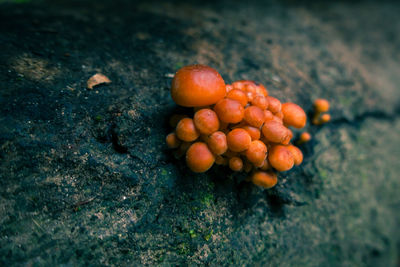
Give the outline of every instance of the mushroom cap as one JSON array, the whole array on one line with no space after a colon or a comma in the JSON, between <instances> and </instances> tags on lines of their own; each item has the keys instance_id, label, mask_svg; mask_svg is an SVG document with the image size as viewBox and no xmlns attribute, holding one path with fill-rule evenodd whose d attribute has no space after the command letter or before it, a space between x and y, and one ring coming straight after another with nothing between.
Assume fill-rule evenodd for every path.
<instances>
[{"instance_id":1,"label":"mushroom cap","mask_svg":"<svg viewBox=\"0 0 400 267\"><path fill-rule=\"evenodd\" d=\"M302 128L306 125L307 117L304 111L301 107L296 104L288 102L283 104L282 105L283 121L285 125L292 126L296 128Z\"/></svg>"},{"instance_id":2,"label":"mushroom cap","mask_svg":"<svg viewBox=\"0 0 400 267\"><path fill-rule=\"evenodd\" d=\"M196 127L202 135L203 134L211 134L215 132L219 129L220 123L219 125L219 120L216 113L213 110L206 108L197 111L194 115L194 116L193 120Z\"/></svg>"},{"instance_id":3,"label":"mushroom cap","mask_svg":"<svg viewBox=\"0 0 400 267\"><path fill-rule=\"evenodd\" d=\"M321 112L326 112L328 111L330 106L329 102L325 99L316 99L313 104L316 112L323 113Z\"/></svg>"},{"instance_id":4,"label":"mushroom cap","mask_svg":"<svg viewBox=\"0 0 400 267\"><path fill-rule=\"evenodd\" d=\"M166 143L169 148L176 148L180 146L181 142L178 138L176 134L175 133L171 133L166 136Z\"/></svg>"},{"instance_id":5,"label":"mushroom cap","mask_svg":"<svg viewBox=\"0 0 400 267\"><path fill-rule=\"evenodd\" d=\"M301 150L297 147L293 145L289 145L285 147L292 153L294 160L294 165L298 166L299 165L302 163L303 159L303 154Z\"/></svg>"},{"instance_id":6,"label":"mushroom cap","mask_svg":"<svg viewBox=\"0 0 400 267\"><path fill-rule=\"evenodd\" d=\"M270 121L266 121L263 126L262 128L262 132L265 138L269 141L275 143L281 143L285 142L291 138L291 133L288 128L285 127L285 126L278 122L272 120Z\"/></svg>"},{"instance_id":7,"label":"mushroom cap","mask_svg":"<svg viewBox=\"0 0 400 267\"><path fill-rule=\"evenodd\" d=\"M271 188L276 185L277 181L277 176L275 173L271 172L258 171L254 173L253 174L250 179L254 184L268 189L269 188Z\"/></svg>"},{"instance_id":8,"label":"mushroom cap","mask_svg":"<svg viewBox=\"0 0 400 267\"><path fill-rule=\"evenodd\" d=\"M255 166L260 167L262 166L264 161L266 158L267 148L265 144L261 141L260 140L256 140L251 142L249 148L247 149L245 154L248 160L254 164Z\"/></svg>"},{"instance_id":9,"label":"mushroom cap","mask_svg":"<svg viewBox=\"0 0 400 267\"><path fill-rule=\"evenodd\" d=\"M241 171L243 168L243 163L242 159L241 159L238 157L233 157L229 159L229 167L234 171Z\"/></svg>"},{"instance_id":10,"label":"mushroom cap","mask_svg":"<svg viewBox=\"0 0 400 267\"><path fill-rule=\"evenodd\" d=\"M236 128L231 131L227 134L227 141L228 147L231 151L236 152L240 152L245 150L249 148L251 141L251 137L246 130L240 128Z\"/></svg>"},{"instance_id":11,"label":"mushroom cap","mask_svg":"<svg viewBox=\"0 0 400 267\"><path fill-rule=\"evenodd\" d=\"M194 123L192 119L188 118L182 118L178 123L176 127L176 134L179 139L183 141L190 142L191 142L197 139L200 135L200 134L196 128Z\"/></svg>"},{"instance_id":12,"label":"mushroom cap","mask_svg":"<svg viewBox=\"0 0 400 267\"><path fill-rule=\"evenodd\" d=\"M211 168L214 163L215 159L215 157L214 156L205 143L201 142L197 142L192 144L189 148L186 153L186 162L189 168L194 172L195 172L199 173L204 172Z\"/></svg>"},{"instance_id":13,"label":"mushroom cap","mask_svg":"<svg viewBox=\"0 0 400 267\"><path fill-rule=\"evenodd\" d=\"M250 106L246 108L244 112L244 120L250 125L254 127L259 128L263 125L265 118L264 111L260 108L256 106Z\"/></svg>"},{"instance_id":14,"label":"mushroom cap","mask_svg":"<svg viewBox=\"0 0 400 267\"><path fill-rule=\"evenodd\" d=\"M277 146L272 146L270 150L269 149L268 159L272 167L276 169L278 171L286 171L292 168L294 164L294 158L292 153L287 147L280 145L275 145Z\"/></svg>"},{"instance_id":15,"label":"mushroom cap","mask_svg":"<svg viewBox=\"0 0 400 267\"><path fill-rule=\"evenodd\" d=\"M226 98L219 100L214 107L214 111L216 112L220 121L227 123L238 123L243 119L244 115L244 109L243 107L238 101Z\"/></svg>"},{"instance_id":16,"label":"mushroom cap","mask_svg":"<svg viewBox=\"0 0 400 267\"><path fill-rule=\"evenodd\" d=\"M299 138L299 140L302 142L306 142L310 141L312 137L311 138L311 134L307 132L302 132Z\"/></svg>"},{"instance_id":17,"label":"mushroom cap","mask_svg":"<svg viewBox=\"0 0 400 267\"><path fill-rule=\"evenodd\" d=\"M228 148L226 137L226 136L223 132L219 131L216 131L208 137L207 142L208 145L210 150L215 154L218 155L220 155L226 152Z\"/></svg>"},{"instance_id":18,"label":"mushroom cap","mask_svg":"<svg viewBox=\"0 0 400 267\"><path fill-rule=\"evenodd\" d=\"M214 104L224 97L226 93L226 88L225 83L220 74L213 68L203 65L190 65L179 69L172 80L171 91L171 95L176 104L186 107L192 107L205 106Z\"/></svg>"}]
</instances>

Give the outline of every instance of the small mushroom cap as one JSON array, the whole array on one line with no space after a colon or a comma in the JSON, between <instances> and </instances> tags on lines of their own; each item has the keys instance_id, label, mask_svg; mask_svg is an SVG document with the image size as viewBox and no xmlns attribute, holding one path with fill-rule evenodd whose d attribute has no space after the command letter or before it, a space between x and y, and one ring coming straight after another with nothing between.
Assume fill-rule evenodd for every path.
<instances>
[{"instance_id":1,"label":"small mushroom cap","mask_svg":"<svg viewBox=\"0 0 400 267\"><path fill-rule=\"evenodd\" d=\"M302 163L303 159L303 154L301 150L297 147L293 145L289 145L285 147L292 153L294 160L294 165L298 166L299 165Z\"/></svg>"},{"instance_id":2,"label":"small mushroom cap","mask_svg":"<svg viewBox=\"0 0 400 267\"><path fill-rule=\"evenodd\" d=\"M174 148L178 148L181 143L181 141L180 141L175 133L171 133L166 136L166 143L168 147L173 149Z\"/></svg>"},{"instance_id":3,"label":"small mushroom cap","mask_svg":"<svg viewBox=\"0 0 400 267\"><path fill-rule=\"evenodd\" d=\"M329 114L323 114L320 119L320 121L322 124L325 123L329 122L331 119L331 115Z\"/></svg>"},{"instance_id":4,"label":"small mushroom cap","mask_svg":"<svg viewBox=\"0 0 400 267\"><path fill-rule=\"evenodd\" d=\"M214 107L214 110L218 116L218 117L222 122L229 123L238 123L243 119L244 115L244 109L243 107L238 101L226 98L218 101Z\"/></svg>"},{"instance_id":5,"label":"small mushroom cap","mask_svg":"<svg viewBox=\"0 0 400 267\"><path fill-rule=\"evenodd\" d=\"M285 127L285 126L278 122L272 120L270 121L266 121L263 126L262 128L262 132L264 136L269 142L278 143L287 142L291 137L291 133L288 128Z\"/></svg>"},{"instance_id":6,"label":"small mushroom cap","mask_svg":"<svg viewBox=\"0 0 400 267\"><path fill-rule=\"evenodd\" d=\"M192 119L188 118L182 118L178 123L176 127L176 134L180 140L188 142L192 142L198 138L200 134L196 128L194 123Z\"/></svg>"},{"instance_id":7,"label":"small mushroom cap","mask_svg":"<svg viewBox=\"0 0 400 267\"><path fill-rule=\"evenodd\" d=\"M329 102L325 99L316 99L314 102L314 107L315 111L319 113L326 112L329 110L330 106Z\"/></svg>"},{"instance_id":8,"label":"small mushroom cap","mask_svg":"<svg viewBox=\"0 0 400 267\"><path fill-rule=\"evenodd\" d=\"M280 110L281 112L281 102L276 98L269 96L267 96L268 104L268 109L274 114L279 112Z\"/></svg>"},{"instance_id":9,"label":"small mushroom cap","mask_svg":"<svg viewBox=\"0 0 400 267\"><path fill-rule=\"evenodd\" d=\"M273 168L274 168L278 171L285 171L289 170L293 167L294 163L294 158L290 150L285 146L279 145L275 145L274 147L273 145L269 151L268 158L268 160Z\"/></svg>"},{"instance_id":10,"label":"small mushroom cap","mask_svg":"<svg viewBox=\"0 0 400 267\"><path fill-rule=\"evenodd\" d=\"M251 137L252 141L260 139L261 133L259 129L255 127L247 125L243 126L242 128L248 132Z\"/></svg>"},{"instance_id":11,"label":"small mushroom cap","mask_svg":"<svg viewBox=\"0 0 400 267\"><path fill-rule=\"evenodd\" d=\"M266 110L268 107L269 103L266 97L262 95L257 95L257 96L253 98L252 103L252 105L256 106L263 110Z\"/></svg>"},{"instance_id":12,"label":"small mushroom cap","mask_svg":"<svg viewBox=\"0 0 400 267\"><path fill-rule=\"evenodd\" d=\"M190 65L179 69L172 80L171 91L171 95L176 104L186 107L190 107L205 106L214 104L224 97L226 93L226 88L225 83L220 74L213 68L203 65Z\"/></svg>"},{"instance_id":13,"label":"small mushroom cap","mask_svg":"<svg viewBox=\"0 0 400 267\"><path fill-rule=\"evenodd\" d=\"M228 147L231 151L236 152L241 152L249 148L251 142L251 138L249 134L245 130L240 128L236 128L231 131L227 134L227 141Z\"/></svg>"},{"instance_id":14,"label":"small mushroom cap","mask_svg":"<svg viewBox=\"0 0 400 267\"><path fill-rule=\"evenodd\" d=\"M288 102L283 104L282 105L283 120L284 124L288 126L292 126L296 128L302 128L306 125L307 118L306 114L302 108L296 104Z\"/></svg>"},{"instance_id":15,"label":"small mushroom cap","mask_svg":"<svg viewBox=\"0 0 400 267\"><path fill-rule=\"evenodd\" d=\"M256 140L251 142L249 147L246 151L246 155L247 159L251 162L256 166L262 166L263 163L266 158L267 148L265 144L261 141L260 140Z\"/></svg>"},{"instance_id":16,"label":"small mushroom cap","mask_svg":"<svg viewBox=\"0 0 400 267\"><path fill-rule=\"evenodd\" d=\"M220 155L226 152L228 148L226 137L226 136L223 132L219 131L216 131L208 137L207 142L208 145L210 149L214 154L219 155Z\"/></svg>"},{"instance_id":17,"label":"small mushroom cap","mask_svg":"<svg viewBox=\"0 0 400 267\"><path fill-rule=\"evenodd\" d=\"M244 120L250 125L257 128L261 127L264 122L265 119L263 110L256 106L250 106L246 108L244 112Z\"/></svg>"},{"instance_id":18,"label":"small mushroom cap","mask_svg":"<svg viewBox=\"0 0 400 267\"><path fill-rule=\"evenodd\" d=\"M311 138L311 134L307 132L303 132L303 134L302 132L299 138L299 141L305 143L303 142L307 142L310 141L312 137Z\"/></svg>"},{"instance_id":19,"label":"small mushroom cap","mask_svg":"<svg viewBox=\"0 0 400 267\"><path fill-rule=\"evenodd\" d=\"M207 108L205 109L201 109L194 114L194 124L201 134L211 134L215 132L219 129L220 123L219 125L219 120L216 113L212 110Z\"/></svg>"},{"instance_id":20,"label":"small mushroom cap","mask_svg":"<svg viewBox=\"0 0 400 267\"><path fill-rule=\"evenodd\" d=\"M271 188L276 185L277 181L277 176L275 173L271 172L258 171L254 173L253 174L250 179L256 185L266 188L266 189Z\"/></svg>"},{"instance_id":21,"label":"small mushroom cap","mask_svg":"<svg viewBox=\"0 0 400 267\"><path fill-rule=\"evenodd\" d=\"M227 98L238 101L244 108L247 105L248 101L246 94L246 93L241 90L237 89L233 89L226 94L226 98Z\"/></svg>"},{"instance_id":22,"label":"small mushroom cap","mask_svg":"<svg viewBox=\"0 0 400 267\"><path fill-rule=\"evenodd\" d=\"M243 168L243 163L242 159L241 159L238 157L232 157L231 159L230 157L229 163L229 167L234 171L241 171Z\"/></svg>"},{"instance_id":23,"label":"small mushroom cap","mask_svg":"<svg viewBox=\"0 0 400 267\"><path fill-rule=\"evenodd\" d=\"M215 157L214 156L205 143L201 142L197 142L192 144L189 148L186 153L186 162L189 168L194 172L195 172L199 173L204 172L211 168L214 163L215 159Z\"/></svg>"}]
</instances>

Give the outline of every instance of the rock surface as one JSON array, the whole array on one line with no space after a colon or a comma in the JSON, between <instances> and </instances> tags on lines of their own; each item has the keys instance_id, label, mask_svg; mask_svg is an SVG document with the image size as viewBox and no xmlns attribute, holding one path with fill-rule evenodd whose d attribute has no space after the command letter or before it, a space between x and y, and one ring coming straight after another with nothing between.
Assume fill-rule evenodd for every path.
<instances>
[{"instance_id":1,"label":"rock surface","mask_svg":"<svg viewBox=\"0 0 400 267\"><path fill-rule=\"evenodd\" d=\"M400 122L399 118L400 82L400 5L393 2L340 2L329 4L292 1L251 2L211 1L178 2L128 1L24 1L18 4L10 2L0 4L0 79L1 83L0 130L0 265L48 266L61 265L180 265L337 266L398 266L400 250ZM165 148L164 139L169 131L167 120L176 108L169 94L170 77L179 67L194 63L207 64L217 69L227 82L242 79L253 79L266 85L271 95L297 103L310 112L313 99L323 97L331 100L333 122L323 127L307 126L314 139L303 147L305 161L301 166L280 176L278 186L266 192L243 181L231 172L215 168L204 174L193 174ZM86 81L96 73L104 73L113 82L87 91Z\"/></svg>"}]
</instances>

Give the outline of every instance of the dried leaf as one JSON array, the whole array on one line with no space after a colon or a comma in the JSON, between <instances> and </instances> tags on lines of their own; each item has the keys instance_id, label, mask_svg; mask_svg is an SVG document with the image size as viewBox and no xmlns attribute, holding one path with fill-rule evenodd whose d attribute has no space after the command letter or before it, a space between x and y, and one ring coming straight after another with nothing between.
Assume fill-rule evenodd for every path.
<instances>
[{"instance_id":1,"label":"dried leaf","mask_svg":"<svg viewBox=\"0 0 400 267\"><path fill-rule=\"evenodd\" d=\"M111 80L103 74L98 73L94 75L87 81L87 88L89 89L93 89L93 87L94 87L101 84L107 83L111 83Z\"/></svg>"}]
</instances>

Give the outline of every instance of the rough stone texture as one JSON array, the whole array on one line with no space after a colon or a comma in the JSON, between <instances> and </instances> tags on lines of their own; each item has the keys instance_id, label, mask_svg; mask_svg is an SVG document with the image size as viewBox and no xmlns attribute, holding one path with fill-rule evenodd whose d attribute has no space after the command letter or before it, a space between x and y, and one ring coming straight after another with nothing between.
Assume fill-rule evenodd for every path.
<instances>
[{"instance_id":1,"label":"rough stone texture","mask_svg":"<svg viewBox=\"0 0 400 267\"><path fill-rule=\"evenodd\" d=\"M202 264L213 265L314 266L398 266L400 247L400 147L399 92L400 76L400 5L393 2L340 2L329 4L292 1L262 2L194 2L62 1L36 2L22 1L27 3L0 3L0 81L1 85L0 128L0 265L148 265ZM272 95L286 101L294 101L310 112L312 100L318 97L328 98L332 105L332 123L322 127L306 126L315 138L303 147L305 160L302 166L281 175L277 187L265 192L226 170L215 168L204 174L192 174L181 160L175 160L165 148L164 139L169 130L167 120L176 108L169 94L170 75L182 66L198 62L215 67L228 83L240 79L253 79L266 85ZM113 83L90 90L85 89L87 79L97 71L107 75Z\"/></svg>"}]
</instances>

